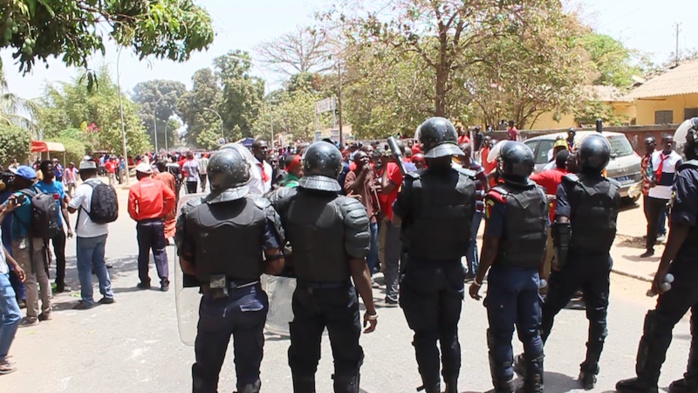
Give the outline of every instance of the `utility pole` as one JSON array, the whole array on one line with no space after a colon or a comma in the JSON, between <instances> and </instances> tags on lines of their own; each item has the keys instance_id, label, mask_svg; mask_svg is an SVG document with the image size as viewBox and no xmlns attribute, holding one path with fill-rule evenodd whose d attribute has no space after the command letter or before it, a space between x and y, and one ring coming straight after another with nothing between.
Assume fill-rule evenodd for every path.
<instances>
[{"instance_id":1,"label":"utility pole","mask_svg":"<svg viewBox=\"0 0 698 393\"><path fill-rule=\"evenodd\" d=\"M340 146L344 146L343 124L342 123L342 81L341 68L341 64L342 63L338 62L338 87L337 106L338 120L339 136L339 140Z\"/></svg>"},{"instance_id":2,"label":"utility pole","mask_svg":"<svg viewBox=\"0 0 698 393\"><path fill-rule=\"evenodd\" d=\"M123 47L119 47L116 66L117 70L117 83L119 103L121 126L122 142L123 158L126 162L125 167L125 177L126 185L129 185L129 171L127 149L127 141L125 129L121 90L119 64L121 51Z\"/></svg>"},{"instance_id":3,"label":"utility pole","mask_svg":"<svg viewBox=\"0 0 698 393\"><path fill-rule=\"evenodd\" d=\"M677 22L675 25L676 29L676 44L675 61L675 65L678 66L679 64L679 43L680 27L680 23Z\"/></svg>"}]
</instances>

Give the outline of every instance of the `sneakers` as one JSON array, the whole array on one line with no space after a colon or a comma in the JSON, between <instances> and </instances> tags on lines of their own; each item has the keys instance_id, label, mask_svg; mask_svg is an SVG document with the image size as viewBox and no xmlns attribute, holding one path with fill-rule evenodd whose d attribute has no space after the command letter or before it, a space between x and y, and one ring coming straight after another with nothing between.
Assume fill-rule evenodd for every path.
<instances>
[{"instance_id":1,"label":"sneakers","mask_svg":"<svg viewBox=\"0 0 698 393\"><path fill-rule=\"evenodd\" d=\"M16 371L17 369L15 365L10 362L6 357L4 361L0 361L0 375L4 375L12 373Z\"/></svg>"},{"instance_id":2,"label":"sneakers","mask_svg":"<svg viewBox=\"0 0 698 393\"><path fill-rule=\"evenodd\" d=\"M164 283L166 284L161 284L160 289L161 292L165 292L169 291L169 283Z\"/></svg>"},{"instance_id":3,"label":"sneakers","mask_svg":"<svg viewBox=\"0 0 698 393\"><path fill-rule=\"evenodd\" d=\"M71 288L67 286L63 283L56 283L52 285L52 289L54 294L66 292L70 292L71 290Z\"/></svg>"},{"instance_id":4,"label":"sneakers","mask_svg":"<svg viewBox=\"0 0 698 393\"><path fill-rule=\"evenodd\" d=\"M20 324L20 327L29 327L36 326L39 324L39 320L36 318L32 318L27 317L23 318Z\"/></svg>"},{"instance_id":5,"label":"sneakers","mask_svg":"<svg viewBox=\"0 0 698 393\"><path fill-rule=\"evenodd\" d=\"M111 304L113 304L115 301L113 297L103 297L97 302L100 304L106 305Z\"/></svg>"},{"instance_id":6,"label":"sneakers","mask_svg":"<svg viewBox=\"0 0 698 393\"><path fill-rule=\"evenodd\" d=\"M640 258L645 258L652 257L654 254L654 250L647 250L646 252L640 255Z\"/></svg>"},{"instance_id":7,"label":"sneakers","mask_svg":"<svg viewBox=\"0 0 698 393\"><path fill-rule=\"evenodd\" d=\"M398 305L398 300L390 298L391 297L387 297L386 296L385 301L386 306L390 307L394 307Z\"/></svg>"},{"instance_id":8,"label":"sneakers","mask_svg":"<svg viewBox=\"0 0 698 393\"><path fill-rule=\"evenodd\" d=\"M147 290L151 288L151 287L150 283L142 283L142 282L137 284L137 288L143 290Z\"/></svg>"},{"instance_id":9,"label":"sneakers","mask_svg":"<svg viewBox=\"0 0 698 393\"><path fill-rule=\"evenodd\" d=\"M659 236L658 234L656 241L660 243L665 243L667 239L665 234L660 234Z\"/></svg>"},{"instance_id":10,"label":"sneakers","mask_svg":"<svg viewBox=\"0 0 698 393\"><path fill-rule=\"evenodd\" d=\"M82 300L79 300L78 304L73 307L74 310L87 310L93 308L95 305L91 303L88 303Z\"/></svg>"}]
</instances>

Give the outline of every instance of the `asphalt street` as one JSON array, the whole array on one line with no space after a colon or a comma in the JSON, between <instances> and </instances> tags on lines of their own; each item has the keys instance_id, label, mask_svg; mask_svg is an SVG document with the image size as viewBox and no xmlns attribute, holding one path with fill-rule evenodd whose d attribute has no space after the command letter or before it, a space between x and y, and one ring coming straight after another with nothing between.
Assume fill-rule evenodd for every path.
<instances>
[{"instance_id":1,"label":"asphalt street","mask_svg":"<svg viewBox=\"0 0 698 393\"><path fill-rule=\"evenodd\" d=\"M95 392L191 392L191 365L194 359L194 348L182 344L178 336L174 292L162 293L156 289L143 291L137 289L137 249L135 225L125 212L125 192L119 191L122 209L120 220L111 224L107 247L108 262L114 265L111 274L116 303L84 311L71 310L79 298L77 272L75 266L75 240L69 240L67 250L68 260L67 283L77 291L56 296L52 321L19 330L11 351L18 367L18 372L0 377L0 392L90 393ZM365 352L361 385L366 392L414 392L420 381L411 343L412 337L400 308L380 308L377 332L362 336L361 342ZM609 335L602 359L597 392L612 392L616 381L633 375L637 347L646 311L653 306L654 300L646 297L647 283L631 278L613 274L609 318ZM579 364L584 357L587 326L584 311L564 310L557 318L555 328L546 348L546 392L582 392L576 380ZM460 385L461 392L488 392L491 388L485 333L487 328L485 309L480 302L465 298L459 331L463 357ZM291 392L291 378L287 360L288 340L268 333L262 370L262 392ZM685 318L677 327L659 385L665 387L684 372L690 342L689 321ZM318 392L331 392L332 359L328 342L325 338L317 379ZM221 374L219 390L224 393L234 391L235 379L231 349ZM630 209L621 213L621 221L625 216L642 214L641 209ZM173 272L173 248L169 247L170 271ZM384 295L376 289L374 296L379 305ZM157 282L154 266L151 262L151 277ZM515 352L522 347L515 341Z\"/></svg>"}]
</instances>

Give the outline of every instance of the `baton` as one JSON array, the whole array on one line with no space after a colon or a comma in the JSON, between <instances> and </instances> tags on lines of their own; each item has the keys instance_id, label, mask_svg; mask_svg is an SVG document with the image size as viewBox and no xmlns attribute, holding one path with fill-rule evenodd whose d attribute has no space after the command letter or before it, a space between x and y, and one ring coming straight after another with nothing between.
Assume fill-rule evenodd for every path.
<instances>
[{"instance_id":1,"label":"baton","mask_svg":"<svg viewBox=\"0 0 698 393\"><path fill-rule=\"evenodd\" d=\"M391 136L387 140L387 142L394 158L395 158L397 164L403 176L406 176L407 171L402 160L402 152L395 138Z\"/></svg>"}]
</instances>

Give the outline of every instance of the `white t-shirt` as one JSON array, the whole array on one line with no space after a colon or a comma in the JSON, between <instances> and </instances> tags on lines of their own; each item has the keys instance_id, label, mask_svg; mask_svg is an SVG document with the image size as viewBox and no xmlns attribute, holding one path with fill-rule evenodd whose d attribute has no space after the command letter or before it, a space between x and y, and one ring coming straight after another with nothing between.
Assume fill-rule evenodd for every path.
<instances>
[{"instance_id":1,"label":"white t-shirt","mask_svg":"<svg viewBox=\"0 0 698 393\"><path fill-rule=\"evenodd\" d=\"M655 171L659 170L661 164L662 171L661 178L657 175L656 186L649 189L649 197L661 199L670 200L672 196L672 189L675 182L676 170L677 165L681 162L682 158L679 154L673 151L668 155L664 155L663 151L655 151L651 157L651 161L652 167Z\"/></svg>"},{"instance_id":2,"label":"white t-shirt","mask_svg":"<svg viewBox=\"0 0 698 393\"><path fill-rule=\"evenodd\" d=\"M89 182L95 184L101 181L93 177L84 182L76 188L74 197L71 200L68 206L75 209L78 209L78 216L76 230L76 236L84 238L92 238L108 234L108 224L97 224L92 221L86 212L90 212L93 190L93 188L87 183Z\"/></svg>"},{"instance_id":3,"label":"white t-shirt","mask_svg":"<svg viewBox=\"0 0 698 393\"><path fill-rule=\"evenodd\" d=\"M253 163L254 167L250 170L251 179L249 184L250 192L251 196L260 196L271 190L271 185L272 167L265 161L262 162L262 166L261 168L258 160L254 159ZM262 168L266 174L267 180L263 182Z\"/></svg>"}]
</instances>

